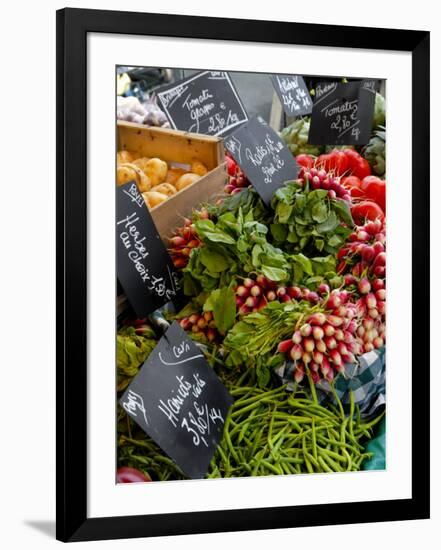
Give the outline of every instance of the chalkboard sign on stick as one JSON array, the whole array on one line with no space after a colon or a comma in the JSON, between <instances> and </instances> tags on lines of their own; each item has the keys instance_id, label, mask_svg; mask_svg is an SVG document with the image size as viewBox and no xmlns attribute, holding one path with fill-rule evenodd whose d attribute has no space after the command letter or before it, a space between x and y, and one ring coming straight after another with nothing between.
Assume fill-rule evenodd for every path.
<instances>
[{"instance_id":1,"label":"chalkboard sign on stick","mask_svg":"<svg viewBox=\"0 0 441 550\"><path fill-rule=\"evenodd\" d=\"M206 361L200 350L175 321L160 340L120 400L121 406L156 443L172 458L185 474L194 479L203 478L207 471L212 457L222 437L225 421L233 399Z\"/></svg>"},{"instance_id":2,"label":"chalkboard sign on stick","mask_svg":"<svg viewBox=\"0 0 441 550\"><path fill-rule=\"evenodd\" d=\"M225 139L225 147L242 169L264 202L269 204L275 191L287 181L296 179L300 169L292 154L278 135L260 116L253 118L246 124Z\"/></svg>"},{"instance_id":3,"label":"chalkboard sign on stick","mask_svg":"<svg viewBox=\"0 0 441 550\"><path fill-rule=\"evenodd\" d=\"M313 104L309 91L302 76L298 75L283 75L277 74L270 77L275 90L283 107L285 114L291 117L305 115L311 113Z\"/></svg>"},{"instance_id":4,"label":"chalkboard sign on stick","mask_svg":"<svg viewBox=\"0 0 441 550\"><path fill-rule=\"evenodd\" d=\"M315 98L312 112L308 143L315 145L360 145L365 144L370 140L374 112L376 89L376 80L362 80L346 83L328 82L317 85Z\"/></svg>"},{"instance_id":5,"label":"chalkboard sign on stick","mask_svg":"<svg viewBox=\"0 0 441 550\"><path fill-rule=\"evenodd\" d=\"M231 79L227 72L219 71L204 71L180 81L161 88L157 93L158 101L166 114L172 127L179 130L216 136L227 136L231 131L247 121L248 117Z\"/></svg>"},{"instance_id":6,"label":"chalkboard sign on stick","mask_svg":"<svg viewBox=\"0 0 441 550\"><path fill-rule=\"evenodd\" d=\"M139 191L134 181L125 185L117 187L116 205L117 277L132 307L139 318L144 317L170 301L182 301L182 295L180 291L179 276L175 270L171 259L157 231L142 195Z\"/></svg>"}]
</instances>

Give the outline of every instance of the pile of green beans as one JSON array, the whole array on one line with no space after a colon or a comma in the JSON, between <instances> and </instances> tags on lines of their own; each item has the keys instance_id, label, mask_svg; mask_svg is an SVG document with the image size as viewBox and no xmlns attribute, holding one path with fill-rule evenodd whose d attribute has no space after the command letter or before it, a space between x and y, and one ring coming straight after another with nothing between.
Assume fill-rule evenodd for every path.
<instances>
[{"instance_id":1,"label":"pile of green beans","mask_svg":"<svg viewBox=\"0 0 441 550\"><path fill-rule=\"evenodd\" d=\"M336 405L321 406L318 402L314 385L310 384L311 397L304 392L289 393L285 386L269 390L263 390L253 385L243 386L244 379L226 384L231 394L235 399L225 423L223 437L212 459L206 478L218 478L312 473L359 471L364 460L372 455L365 451L365 444L372 436L372 429L379 422L383 414L369 421L363 421L351 395L349 413L345 414L342 404L335 393ZM149 474L153 480L163 481L186 479L185 475L144 432L140 431L129 418L126 431L120 434L118 446L118 465L135 467Z\"/></svg>"},{"instance_id":2,"label":"pile of green beans","mask_svg":"<svg viewBox=\"0 0 441 550\"><path fill-rule=\"evenodd\" d=\"M254 387L230 387L230 392L236 399L225 424L223 439L212 459L207 477L235 477L328 472L359 471L364 460L372 455L364 451L363 439L372 437L372 428L382 418L379 416L369 422L363 422L351 396L350 411L346 416L341 403L336 396L337 406L324 407L319 404L312 386L312 399L303 393L289 394L284 386L267 392Z\"/></svg>"}]
</instances>

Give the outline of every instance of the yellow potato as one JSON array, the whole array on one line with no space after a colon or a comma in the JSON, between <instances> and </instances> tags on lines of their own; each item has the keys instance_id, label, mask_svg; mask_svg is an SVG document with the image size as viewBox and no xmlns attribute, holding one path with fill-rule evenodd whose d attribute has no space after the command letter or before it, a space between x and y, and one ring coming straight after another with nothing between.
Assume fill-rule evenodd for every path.
<instances>
[{"instance_id":1,"label":"yellow potato","mask_svg":"<svg viewBox=\"0 0 441 550\"><path fill-rule=\"evenodd\" d=\"M168 170L165 182L175 185L178 180L183 174L187 173L187 171L181 168L173 167Z\"/></svg>"},{"instance_id":2,"label":"yellow potato","mask_svg":"<svg viewBox=\"0 0 441 550\"><path fill-rule=\"evenodd\" d=\"M146 192L142 193L143 196L146 203L149 208L153 208L159 204L166 201L169 198L165 194L154 191L148 191L150 192Z\"/></svg>"},{"instance_id":3,"label":"yellow potato","mask_svg":"<svg viewBox=\"0 0 441 550\"><path fill-rule=\"evenodd\" d=\"M197 160L191 164L191 172L201 176L205 175L208 171L207 167L201 162Z\"/></svg>"},{"instance_id":4,"label":"yellow potato","mask_svg":"<svg viewBox=\"0 0 441 550\"><path fill-rule=\"evenodd\" d=\"M182 175L176 183L176 189L179 191L192 184L196 181L202 177L197 174L193 173L187 173L183 175Z\"/></svg>"},{"instance_id":5,"label":"yellow potato","mask_svg":"<svg viewBox=\"0 0 441 550\"><path fill-rule=\"evenodd\" d=\"M137 166L146 173L146 163L151 159L147 157L141 157L132 162L134 163L133 164Z\"/></svg>"},{"instance_id":6,"label":"yellow potato","mask_svg":"<svg viewBox=\"0 0 441 550\"><path fill-rule=\"evenodd\" d=\"M151 191L162 193L168 196L171 196L177 193L176 189L172 184L168 183L162 183L158 185L153 187L152 187Z\"/></svg>"},{"instance_id":7,"label":"yellow potato","mask_svg":"<svg viewBox=\"0 0 441 550\"><path fill-rule=\"evenodd\" d=\"M167 176L168 166L166 162L158 158L152 158L146 162L144 170L146 175L148 176L151 181L152 185L155 186L165 181Z\"/></svg>"},{"instance_id":8,"label":"yellow potato","mask_svg":"<svg viewBox=\"0 0 441 550\"><path fill-rule=\"evenodd\" d=\"M137 177L136 181L139 191L142 193L150 190L152 185L150 180L148 176L137 166L130 163L126 163L120 166L125 167L131 168L135 172Z\"/></svg>"},{"instance_id":9,"label":"yellow potato","mask_svg":"<svg viewBox=\"0 0 441 550\"><path fill-rule=\"evenodd\" d=\"M140 156L137 152L125 150L122 150L117 152L117 164L129 163L132 162L140 157Z\"/></svg>"},{"instance_id":10,"label":"yellow potato","mask_svg":"<svg viewBox=\"0 0 441 550\"><path fill-rule=\"evenodd\" d=\"M117 167L116 177L117 181L117 185L120 186L132 181L138 182L138 178L137 174L135 170L129 166L125 165L122 165Z\"/></svg>"}]
</instances>

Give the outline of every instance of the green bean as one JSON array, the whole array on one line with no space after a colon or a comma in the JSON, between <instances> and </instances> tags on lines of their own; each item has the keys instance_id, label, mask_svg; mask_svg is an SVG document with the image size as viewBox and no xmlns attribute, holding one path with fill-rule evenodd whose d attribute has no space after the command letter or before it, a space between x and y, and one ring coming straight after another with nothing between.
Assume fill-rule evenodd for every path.
<instances>
[{"instance_id":1,"label":"green bean","mask_svg":"<svg viewBox=\"0 0 441 550\"><path fill-rule=\"evenodd\" d=\"M332 473L333 471L328 465L322 457L323 456L319 456L318 459L318 461L320 465L325 472Z\"/></svg>"}]
</instances>

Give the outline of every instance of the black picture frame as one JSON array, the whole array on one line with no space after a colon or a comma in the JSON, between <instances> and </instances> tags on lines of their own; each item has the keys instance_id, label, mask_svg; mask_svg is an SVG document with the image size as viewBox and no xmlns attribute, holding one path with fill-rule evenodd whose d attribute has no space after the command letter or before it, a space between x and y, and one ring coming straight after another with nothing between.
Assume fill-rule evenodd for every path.
<instances>
[{"instance_id":1,"label":"black picture frame","mask_svg":"<svg viewBox=\"0 0 441 550\"><path fill-rule=\"evenodd\" d=\"M77 9L65 9L57 12L57 350L57 473L56 538L62 541L77 541L278 528L429 518L429 183L429 32L295 23ZM413 343L412 356L412 494L411 499L251 509L168 514L94 518L87 518L87 412L86 405L87 383L87 225L86 54L87 34L91 32L179 37L332 47L347 47L412 52L412 289L413 293L412 308Z\"/></svg>"}]
</instances>

